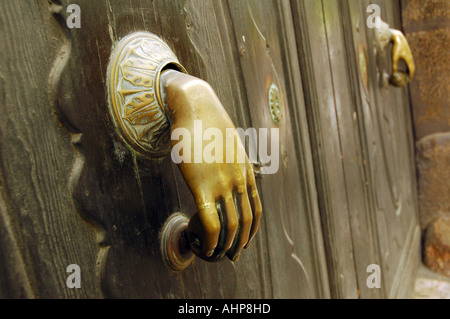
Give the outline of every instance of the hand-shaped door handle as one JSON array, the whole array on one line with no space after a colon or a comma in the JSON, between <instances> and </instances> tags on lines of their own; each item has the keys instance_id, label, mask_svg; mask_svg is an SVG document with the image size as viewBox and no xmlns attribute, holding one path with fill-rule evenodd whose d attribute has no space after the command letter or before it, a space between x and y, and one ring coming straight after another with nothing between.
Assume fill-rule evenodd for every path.
<instances>
[{"instance_id":1,"label":"hand-shaped door handle","mask_svg":"<svg viewBox=\"0 0 450 319\"><path fill-rule=\"evenodd\" d=\"M112 53L108 70L108 88L110 113L117 131L125 143L136 153L149 157L162 157L171 153L192 193L199 212L189 219L181 214L175 214L169 218L162 230L161 239L162 254L166 264L175 270L180 270L188 266L193 258L191 250L198 256L208 261L218 261L225 255L233 261L237 260L242 249L247 247L257 232L262 210L252 166L249 161L235 127L210 85L204 81L189 75L170 49L161 39L151 33L137 32L122 39ZM200 146L200 155L204 154L202 136L216 139L223 136L222 148L216 148L211 158L197 157ZM188 137L193 137L193 141L183 141ZM186 142L180 147L180 141Z\"/></svg>"},{"instance_id":2,"label":"hand-shaped door handle","mask_svg":"<svg viewBox=\"0 0 450 319\"><path fill-rule=\"evenodd\" d=\"M406 38L402 32L398 30L390 28L388 24L383 21L378 17L380 27L375 29L376 31L376 37L378 48L382 54L386 48L392 42L392 73L389 78L389 82L395 86L400 87L405 86L413 77L415 70L415 66L410 48ZM408 70L404 72L399 70L399 65L400 60L404 61Z\"/></svg>"}]
</instances>

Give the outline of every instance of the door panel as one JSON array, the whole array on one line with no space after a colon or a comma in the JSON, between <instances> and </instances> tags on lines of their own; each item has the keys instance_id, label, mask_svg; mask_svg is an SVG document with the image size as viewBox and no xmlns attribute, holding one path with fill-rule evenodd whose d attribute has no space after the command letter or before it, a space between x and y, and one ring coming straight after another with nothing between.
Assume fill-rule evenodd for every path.
<instances>
[{"instance_id":1,"label":"door panel","mask_svg":"<svg viewBox=\"0 0 450 319\"><path fill-rule=\"evenodd\" d=\"M322 218L325 222L324 233L327 250L328 264L332 296L369 298L392 297L406 293L411 284L411 280L401 283L406 277L401 273L405 263L409 263L408 274L412 273L418 258L417 207L415 203L415 178L412 151L412 138L408 104L407 90L392 87L388 89L380 87L377 62L374 52L376 45L372 30L366 27L368 1L324 1L298 1L293 4L294 15L299 22L296 30L300 53L299 58L303 69L302 77L312 79L305 82L308 116L312 132L312 145ZM373 263L381 266L382 289L371 289L366 285L367 267ZM399 8L389 1L379 3L383 18L393 22L394 27L399 15ZM397 291L401 285L409 287L401 291ZM391 59L387 54L384 61Z\"/></svg>"},{"instance_id":2,"label":"door panel","mask_svg":"<svg viewBox=\"0 0 450 319\"><path fill-rule=\"evenodd\" d=\"M0 274L2 285L2 297L81 298L100 296L94 278L87 270L94 272L97 247L93 231L82 222L75 210L69 187L72 167L76 157L69 132L61 126L55 114L52 94L55 87L57 76L67 48L63 33L49 9L48 1L16 2L3 1L0 6L1 41L0 46L0 109L1 113L0 130L0 227ZM85 270L86 281L82 289L68 289L65 284L67 277L66 267L74 262Z\"/></svg>"},{"instance_id":3,"label":"door panel","mask_svg":"<svg viewBox=\"0 0 450 319\"><path fill-rule=\"evenodd\" d=\"M283 297L288 290L290 296L310 297L326 292L320 282L326 271L319 266L321 257L317 250L321 247L320 232L317 221L318 208L311 198L308 190L309 180L313 178L307 165L312 165L309 160L310 154L304 154L310 148L306 139L300 140L301 136L308 137L302 92L298 89L302 86L298 65L293 63L296 48L293 33L293 27L288 2L266 1L262 6L260 1L248 2L229 1L236 41L240 54L240 61L247 97L252 126L267 128L278 127L280 136L280 166L277 174L261 176L261 190L264 206L270 220L265 223L269 242L269 254L272 278L278 278L272 281L274 297ZM281 125L275 125L269 112L268 99L268 90L273 83L279 88L281 100L284 105ZM290 276L279 276L286 271ZM300 123L294 120L300 116Z\"/></svg>"},{"instance_id":4,"label":"door panel","mask_svg":"<svg viewBox=\"0 0 450 319\"><path fill-rule=\"evenodd\" d=\"M373 31L365 27L367 1L236 0L220 1L192 0L120 0L78 1L81 11L81 28L70 29L67 25L69 0L45 0L26 5L19 1L1 3L0 15L2 39L1 47L0 107L5 119L0 126L0 296L87 298L101 297L118 298L373 298L402 296L407 291L417 255L418 241L411 131L407 89L379 87L378 71L389 68L389 56L379 59L375 56ZM161 159L144 159L126 147L116 133L108 112L106 82L107 67L112 49L124 36L136 31L148 31L160 36L171 48L189 73L207 81L217 94L237 128L267 128L258 137L270 137L270 128L279 128L279 168L275 174L257 174L258 188L263 206L263 215L259 232L250 248L244 251L237 263L225 260L212 264L197 258L189 268L179 273L171 272L162 261L159 238L162 226L171 214L177 212L193 215L197 208L181 173L169 156ZM376 1L382 9L382 17L394 27L399 26L399 8L396 1ZM82 289L69 289L66 285L68 264L79 264L82 272ZM380 264L383 289L369 289L366 284L368 264ZM275 91L278 95L279 119L271 114ZM255 170L268 168L259 157Z\"/></svg>"},{"instance_id":5,"label":"door panel","mask_svg":"<svg viewBox=\"0 0 450 319\"><path fill-rule=\"evenodd\" d=\"M293 136L300 133L293 131L288 109L280 133L283 161L277 174L262 177L259 186L263 201L264 215L260 232L252 248L247 250L236 264L226 260L216 263L206 263L198 258L191 267L176 275L164 266L159 249L159 231L169 215L178 211L192 215L196 209L193 199L176 165L167 157L161 160L142 159L122 145L107 114L105 77L111 46L130 32L144 30L158 34L171 46L181 62L191 74L204 79L214 88L237 127L271 127L266 86L252 87L253 83L263 83L268 73L254 67L253 62L260 57L286 97L282 60L287 58L280 53L280 45L274 36L268 44L273 48L273 54L268 55L263 33L273 32L281 19L276 3L266 2L256 19L248 3L234 2L160 1L121 2L117 1L83 3L83 28L65 31L71 50L61 75L57 95L62 97L58 106L65 125L73 131L79 156L73 168L73 193L80 216L95 228L99 244L97 274L105 297L150 298L222 298L319 297L326 294L326 278L317 265L323 257L317 208L312 197L308 202L292 190L307 190L314 176L305 171L300 175L297 154L309 157L309 148L297 149ZM243 54L239 44L243 34L246 38L248 55ZM271 23L266 30L258 30L259 20ZM292 101L298 107L303 107L302 100ZM257 31L251 34L243 33L251 29ZM239 29L244 22L245 31ZM297 73L296 82L301 81Z\"/></svg>"},{"instance_id":6,"label":"door panel","mask_svg":"<svg viewBox=\"0 0 450 319\"><path fill-rule=\"evenodd\" d=\"M360 81L360 93L363 106L361 114L364 118L364 125L367 141L368 159L370 164L371 192L374 199L375 222L378 234L378 241L386 297L395 297L408 292L411 287L411 283L401 283L404 276L411 276L414 270L405 264L416 264L419 259L419 240L420 235L418 227L413 142L410 108L407 89L391 87L387 89L380 83L380 72L391 72L391 57L388 53L381 57L381 63L376 63L377 57L374 50L366 50L368 60L369 88L365 91L364 86ZM360 2L354 1L350 3L350 9L355 11L352 16L365 11L369 3L379 4L381 10L381 17L390 24L390 28L401 29L399 2L386 1ZM374 47L375 39L373 30L365 28L366 32L355 32L356 28L352 28L355 45L361 45L368 48Z\"/></svg>"},{"instance_id":7,"label":"door panel","mask_svg":"<svg viewBox=\"0 0 450 319\"><path fill-rule=\"evenodd\" d=\"M356 199L364 199L364 196L352 197L348 196L347 183L349 183L347 176L358 172L354 170L346 174L343 164L343 148L352 150L353 144L341 140L353 137L352 121L349 122L350 126L342 125L341 121L349 121L345 117L346 113L350 112L347 93L348 85L345 81L335 84L343 86L343 91L335 88L333 76L337 70L333 70L333 66L345 74L346 70L342 62L345 51L340 48L332 47L341 44L338 24L334 38L326 33L333 27L324 24L326 12L321 1L295 2L295 11L298 24L297 31L298 37L297 41L303 50L299 55L302 67L302 75L309 80L304 83L307 97L308 113L316 172L316 176L319 194L319 202L327 241L325 242L328 256L337 256L333 260L333 266L328 268L331 279L331 290L338 295L357 298L357 285L355 275L355 264L349 219L351 200ZM340 76L346 79L340 72L334 76ZM356 155L351 156L355 162ZM345 135L349 132L350 136Z\"/></svg>"}]
</instances>

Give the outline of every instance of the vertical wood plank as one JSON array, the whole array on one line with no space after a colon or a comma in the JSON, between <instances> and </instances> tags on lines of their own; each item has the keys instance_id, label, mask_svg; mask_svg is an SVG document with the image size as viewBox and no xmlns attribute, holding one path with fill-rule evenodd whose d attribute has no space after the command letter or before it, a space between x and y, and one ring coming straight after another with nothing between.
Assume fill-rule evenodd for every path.
<instances>
[{"instance_id":1,"label":"vertical wood plank","mask_svg":"<svg viewBox=\"0 0 450 319\"><path fill-rule=\"evenodd\" d=\"M316 180L328 262L328 271L330 276L331 296L335 298L356 298L358 289L354 259L350 222L349 194L347 189L343 161L342 138L346 138L345 133L339 130L343 129L339 124L339 103L339 91L334 89L333 77L329 51L335 49L329 45L330 39L327 35L326 18L321 1L294 1L292 5L296 30L297 42L299 46L299 57L302 74L314 162Z\"/></svg>"},{"instance_id":2,"label":"vertical wood plank","mask_svg":"<svg viewBox=\"0 0 450 319\"><path fill-rule=\"evenodd\" d=\"M72 165L76 158L69 133L60 127L52 103L50 74L57 63L63 36L57 22L50 11L52 4L47 2L2 2L0 13L2 41L0 45L1 59L0 94L1 98L0 109L2 116L0 127L0 180L2 227L10 236L2 238L2 244L13 243L10 247L2 247L0 259L5 260L5 273L14 274L22 278L10 286L7 297L26 296L45 298L80 298L99 296L99 290L94 283L96 246L93 232L75 212L74 203L68 191ZM83 289L69 289L66 285L66 280L69 275L66 271L67 266L74 263L81 266ZM14 257L10 258L10 249L15 249Z\"/></svg>"},{"instance_id":3,"label":"vertical wood plank","mask_svg":"<svg viewBox=\"0 0 450 319\"><path fill-rule=\"evenodd\" d=\"M378 65L375 49L375 37L372 29L365 28L368 49L368 58L369 86L368 93L363 95L369 106L371 114L365 113L365 124L371 123L372 130L367 130L368 139L373 142L369 144L369 158L371 173L373 177L373 196L375 200L376 216L376 221L386 293L388 297L396 297L401 286L412 286L412 281L401 282L405 272L413 274L416 267L414 259L417 259L419 246L417 230L418 221L415 182L415 176L411 121L407 88L384 87L380 83L381 72L390 72L391 49L387 50L385 56L378 58L382 63ZM401 29L399 7L399 1L366 1L359 3L364 13L369 3L374 3L379 5L381 9L381 18L389 24L392 28Z\"/></svg>"}]
</instances>

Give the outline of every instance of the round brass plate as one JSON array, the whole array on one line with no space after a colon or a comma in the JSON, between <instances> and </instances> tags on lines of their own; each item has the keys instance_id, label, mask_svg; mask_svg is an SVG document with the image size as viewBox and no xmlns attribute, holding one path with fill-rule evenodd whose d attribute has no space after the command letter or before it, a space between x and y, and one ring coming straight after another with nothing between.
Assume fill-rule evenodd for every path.
<instances>
[{"instance_id":1,"label":"round brass plate","mask_svg":"<svg viewBox=\"0 0 450 319\"><path fill-rule=\"evenodd\" d=\"M189 222L188 218L180 213L175 213L170 216L163 227L160 240L161 250L163 260L167 267L174 271L181 271L188 267L193 261L195 256L189 246L185 232Z\"/></svg>"},{"instance_id":2,"label":"round brass plate","mask_svg":"<svg viewBox=\"0 0 450 319\"><path fill-rule=\"evenodd\" d=\"M165 113L160 91L160 75L162 70L170 68L187 73L183 66L179 63L175 55L164 41L155 35L147 32L135 32L123 38L112 52L108 68L107 80L108 82L109 108L116 130L129 147L143 155L149 157L158 157L166 155L170 150L170 131L169 122Z\"/></svg>"}]
</instances>

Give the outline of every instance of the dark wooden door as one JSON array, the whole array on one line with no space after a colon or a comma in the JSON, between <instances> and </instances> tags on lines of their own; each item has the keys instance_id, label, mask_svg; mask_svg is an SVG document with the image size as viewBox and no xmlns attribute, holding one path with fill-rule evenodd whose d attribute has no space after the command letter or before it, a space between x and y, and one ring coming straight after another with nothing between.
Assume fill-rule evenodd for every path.
<instances>
[{"instance_id":1,"label":"dark wooden door","mask_svg":"<svg viewBox=\"0 0 450 319\"><path fill-rule=\"evenodd\" d=\"M0 198L0 297L122 298L299 298L356 297L373 298L402 296L401 285L410 285L418 241L411 131L406 89L380 89L377 80L378 67L373 52L373 33L365 28L366 1L296 1L118 0L79 1L81 28L68 28L70 0L26 2L18 1L2 2L0 16L2 41L1 45ZM106 72L112 48L121 38L135 31L149 31L164 39L190 74L206 80L213 88L237 127L280 128L280 165L276 174L256 176L264 210L260 230L252 246L244 252L238 262L209 263L198 259L184 272L174 273L165 266L160 253L159 234L166 219L174 212L195 214L196 204L177 167L169 157L152 160L141 158L124 146L114 130L107 108ZM275 125L269 111L268 88L274 83L281 93L282 121ZM366 286L367 268L371 263L381 265L382 289L371 289ZM380 2L385 20L398 27L399 7L389 1ZM66 284L69 264L78 264L81 270L81 288L69 289ZM367 68L367 80L359 69L362 54Z\"/></svg>"},{"instance_id":2,"label":"dark wooden door","mask_svg":"<svg viewBox=\"0 0 450 319\"><path fill-rule=\"evenodd\" d=\"M65 12L70 1L35 2L31 5L20 2L2 3L2 22L7 42L3 49L10 63L2 63L3 74L15 74L16 83L2 77L7 106L3 113L9 120L2 129L3 178L10 191L1 194L12 204L5 211L5 223L18 247L15 252L23 267L24 281L30 283L26 294L42 297L57 296L151 298L300 298L328 297L328 285L306 119L295 42L289 2L189 1L81 1L81 28L68 28L66 22L72 12ZM199 259L183 273L173 273L163 264L159 247L159 232L168 215L179 211L192 215L196 209L192 196L176 166L169 157L159 160L150 160L137 157L124 146L114 131L107 109L106 70L113 45L126 35L141 30L155 33L167 42L190 73L210 83L237 127L273 127L268 105L267 84L276 83L281 93L284 106L283 122L280 126L280 167L276 174L259 176L258 184L264 208L264 215L260 231L252 247L244 253L238 262L207 263ZM70 290L65 285L68 264L79 264L82 274L81 289ZM17 86L23 90L23 101L17 97ZM13 174L15 164L23 176ZM16 232L24 228L23 236Z\"/></svg>"}]
</instances>

